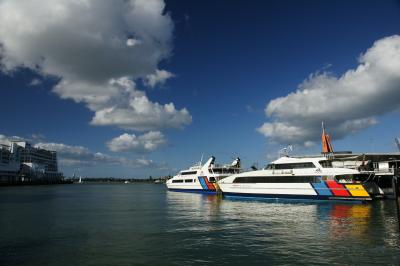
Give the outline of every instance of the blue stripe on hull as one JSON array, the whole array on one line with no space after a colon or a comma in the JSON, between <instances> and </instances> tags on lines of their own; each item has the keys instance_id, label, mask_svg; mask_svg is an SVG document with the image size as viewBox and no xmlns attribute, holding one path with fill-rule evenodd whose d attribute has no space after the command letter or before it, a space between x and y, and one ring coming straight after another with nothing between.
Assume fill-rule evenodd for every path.
<instances>
[{"instance_id":1,"label":"blue stripe on hull","mask_svg":"<svg viewBox=\"0 0 400 266\"><path fill-rule=\"evenodd\" d=\"M204 177L200 176L199 175L198 179L203 189L208 190L208 187L206 183L205 182Z\"/></svg>"},{"instance_id":2,"label":"blue stripe on hull","mask_svg":"<svg viewBox=\"0 0 400 266\"><path fill-rule=\"evenodd\" d=\"M318 195L325 196L332 196L332 194L330 190L326 185L324 182L320 182L322 183L311 183L311 184L314 188L317 191Z\"/></svg>"},{"instance_id":3,"label":"blue stripe on hull","mask_svg":"<svg viewBox=\"0 0 400 266\"><path fill-rule=\"evenodd\" d=\"M194 193L211 194L216 194L216 191L200 189L173 189L169 188L168 190L170 191L177 192L183 192Z\"/></svg>"},{"instance_id":4,"label":"blue stripe on hull","mask_svg":"<svg viewBox=\"0 0 400 266\"><path fill-rule=\"evenodd\" d=\"M244 198L248 198L269 199L280 199L301 200L327 200L331 201L362 202L363 200L364 199L356 198L336 198L331 196L317 195L302 195L280 194L259 194L245 193L241 193L223 192L223 195L227 197Z\"/></svg>"}]
</instances>

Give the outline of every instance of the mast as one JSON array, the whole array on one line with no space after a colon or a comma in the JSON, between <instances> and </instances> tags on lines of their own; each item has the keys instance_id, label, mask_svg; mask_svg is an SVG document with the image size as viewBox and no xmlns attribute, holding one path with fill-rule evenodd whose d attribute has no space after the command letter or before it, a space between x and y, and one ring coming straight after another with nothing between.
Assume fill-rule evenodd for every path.
<instances>
[{"instance_id":1,"label":"mast","mask_svg":"<svg viewBox=\"0 0 400 266\"><path fill-rule=\"evenodd\" d=\"M395 141L400 152L400 138L395 138Z\"/></svg>"}]
</instances>

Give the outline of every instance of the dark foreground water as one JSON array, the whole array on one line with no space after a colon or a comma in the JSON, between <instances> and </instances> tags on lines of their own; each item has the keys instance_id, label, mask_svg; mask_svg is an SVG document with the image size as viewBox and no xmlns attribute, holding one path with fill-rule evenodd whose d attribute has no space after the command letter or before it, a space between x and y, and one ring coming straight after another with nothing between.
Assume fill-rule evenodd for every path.
<instances>
[{"instance_id":1,"label":"dark foreground water","mask_svg":"<svg viewBox=\"0 0 400 266\"><path fill-rule=\"evenodd\" d=\"M203 264L230 265L314 264L351 265L377 264L400 265L400 241L394 201L379 201L368 204L271 202L221 199L217 197L166 191L164 185L142 184L75 184L69 185L0 188L0 265L199 265Z\"/></svg>"}]
</instances>

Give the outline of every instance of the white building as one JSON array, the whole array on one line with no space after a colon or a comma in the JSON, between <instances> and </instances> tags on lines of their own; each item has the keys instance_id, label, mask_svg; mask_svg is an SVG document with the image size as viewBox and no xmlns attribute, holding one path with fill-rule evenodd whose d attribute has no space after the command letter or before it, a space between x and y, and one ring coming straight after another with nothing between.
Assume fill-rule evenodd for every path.
<instances>
[{"instance_id":1,"label":"white building","mask_svg":"<svg viewBox=\"0 0 400 266\"><path fill-rule=\"evenodd\" d=\"M12 154L9 146L1 144L0 145L0 183L10 183L16 180L20 169L20 163L16 161L13 160Z\"/></svg>"},{"instance_id":2,"label":"white building","mask_svg":"<svg viewBox=\"0 0 400 266\"><path fill-rule=\"evenodd\" d=\"M58 172L57 156L57 152L34 147L30 143L23 141L11 141L10 146L2 145L0 151L0 182L4 183L21 182L47 182L52 183L60 181L62 177L62 173Z\"/></svg>"}]
</instances>

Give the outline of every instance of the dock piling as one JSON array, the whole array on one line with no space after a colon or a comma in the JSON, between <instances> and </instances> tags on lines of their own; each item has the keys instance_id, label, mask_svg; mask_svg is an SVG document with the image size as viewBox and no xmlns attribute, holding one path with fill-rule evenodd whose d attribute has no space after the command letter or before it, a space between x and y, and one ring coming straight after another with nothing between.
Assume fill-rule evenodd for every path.
<instances>
[{"instance_id":1,"label":"dock piling","mask_svg":"<svg viewBox=\"0 0 400 266\"><path fill-rule=\"evenodd\" d=\"M400 171L395 171L392 181L393 191L394 199L396 203L397 218L399 227L399 232L400 230L400 202L399 204L400 196L399 181Z\"/></svg>"}]
</instances>

